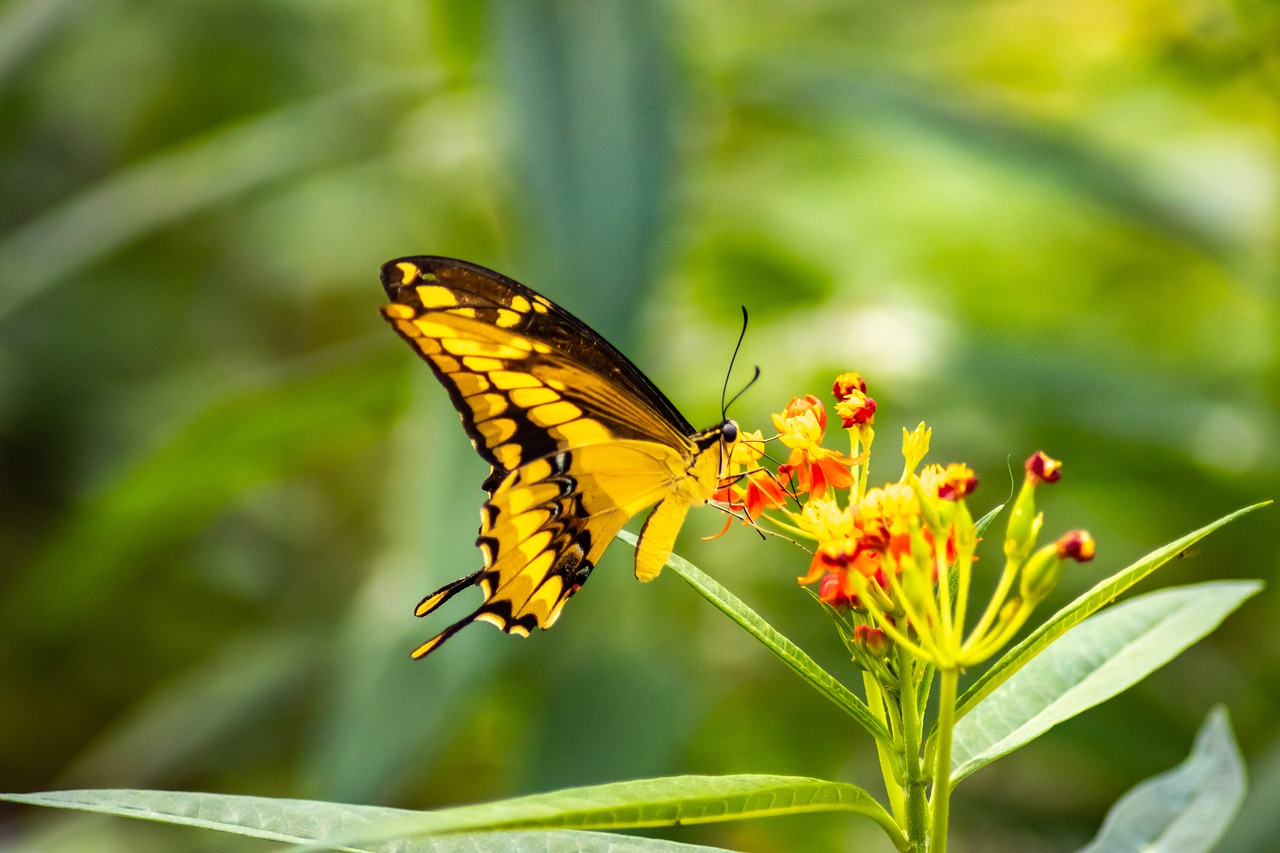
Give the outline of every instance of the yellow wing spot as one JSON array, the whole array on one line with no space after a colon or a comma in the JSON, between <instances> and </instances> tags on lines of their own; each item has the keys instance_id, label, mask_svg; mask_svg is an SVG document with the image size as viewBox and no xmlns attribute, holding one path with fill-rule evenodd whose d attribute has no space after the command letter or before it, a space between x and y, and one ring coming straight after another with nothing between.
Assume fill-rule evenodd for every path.
<instances>
[{"instance_id":1,"label":"yellow wing spot","mask_svg":"<svg viewBox=\"0 0 1280 853\"><path fill-rule=\"evenodd\" d=\"M559 400L560 396L557 392L547 387L530 387L515 389L510 392L511 401L516 405L522 408L530 408Z\"/></svg>"},{"instance_id":2,"label":"yellow wing spot","mask_svg":"<svg viewBox=\"0 0 1280 853\"><path fill-rule=\"evenodd\" d=\"M509 346L517 348L526 353L533 351L534 344L528 339L512 335L504 343Z\"/></svg>"},{"instance_id":3,"label":"yellow wing spot","mask_svg":"<svg viewBox=\"0 0 1280 853\"><path fill-rule=\"evenodd\" d=\"M441 347L439 341L428 337L417 336L411 339L415 345L424 355L434 355L441 352Z\"/></svg>"},{"instance_id":4,"label":"yellow wing spot","mask_svg":"<svg viewBox=\"0 0 1280 853\"><path fill-rule=\"evenodd\" d=\"M503 619L497 615L487 611L479 613L475 618L479 622L486 622L495 626L502 630L506 630L507 626ZM521 629L516 628L510 633L515 633ZM528 632L524 631L521 635L528 636Z\"/></svg>"},{"instance_id":5,"label":"yellow wing spot","mask_svg":"<svg viewBox=\"0 0 1280 853\"><path fill-rule=\"evenodd\" d=\"M420 300L425 308L430 309L451 307L457 304L457 296L446 287L439 285L419 285L416 290Z\"/></svg>"},{"instance_id":6,"label":"yellow wing spot","mask_svg":"<svg viewBox=\"0 0 1280 853\"><path fill-rule=\"evenodd\" d=\"M383 306L382 310L385 316L391 320L407 320L413 318L416 312L410 306L398 303L393 303Z\"/></svg>"},{"instance_id":7,"label":"yellow wing spot","mask_svg":"<svg viewBox=\"0 0 1280 853\"><path fill-rule=\"evenodd\" d=\"M395 266L402 271L402 285L407 285L415 279L420 273L420 269L414 264L406 262L400 262Z\"/></svg>"},{"instance_id":8,"label":"yellow wing spot","mask_svg":"<svg viewBox=\"0 0 1280 853\"><path fill-rule=\"evenodd\" d=\"M501 414L507 409L508 403L505 396L495 393L485 393L472 398L476 420L484 420Z\"/></svg>"},{"instance_id":9,"label":"yellow wing spot","mask_svg":"<svg viewBox=\"0 0 1280 853\"><path fill-rule=\"evenodd\" d=\"M460 363L455 359L449 356L441 354L437 354L432 357L433 361L441 371L447 374L453 374L458 372L461 367Z\"/></svg>"},{"instance_id":10,"label":"yellow wing spot","mask_svg":"<svg viewBox=\"0 0 1280 853\"><path fill-rule=\"evenodd\" d=\"M453 355L462 356L491 356L499 358L512 359L522 358L526 355L525 351L504 344L477 340L458 338L445 338L442 342L445 350Z\"/></svg>"},{"instance_id":11,"label":"yellow wing spot","mask_svg":"<svg viewBox=\"0 0 1280 853\"><path fill-rule=\"evenodd\" d=\"M547 313L551 307L551 303L546 299L539 295L535 295L532 307L535 312L540 313Z\"/></svg>"},{"instance_id":12,"label":"yellow wing spot","mask_svg":"<svg viewBox=\"0 0 1280 853\"><path fill-rule=\"evenodd\" d=\"M547 615L541 626L544 630L551 627L558 619L568 598L567 595L559 599L552 607L550 611Z\"/></svg>"},{"instance_id":13,"label":"yellow wing spot","mask_svg":"<svg viewBox=\"0 0 1280 853\"><path fill-rule=\"evenodd\" d=\"M497 309L495 322L498 327L510 329L518 325L521 319L521 315L515 311L503 308Z\"/></svg>"},{"instance_id":14,"label":"yellow wing spot","mask_svg":"<svg viewBox=\"0 0 1280 853\"><path fill-rule=\"evenodd\" d=\"M548 578L530 597L522 609L526 613L532 612L536 615L539 625L546 625L546 620L559 600L564 588L564 583L560 578L553 576Z\"/></svg>"},{"instance_id":15,"label":"yellow wing spot","mask_svg":"<svg viewBox=\"0 0 1280 853\"><path fill-rule=\"evenodd\" d=\"M544 483L534 486L511 489L502 496L505 501L507 510L514 516L521 515L546 502L557 496L560 490L555 483Z\"/></svg>"},{"instance_id":16,"label":"yellow wing spot","mask_svg":"<svg viewBox=\"0 0 1280 853\"><path fill-rule=\"evenodd\" d=\"M544 383L549 387L557 391L563 392L566 388L566 386L564 382L560 380L551 378L547 378Z\"/></svg>"},{"instance_id":17,"label":"yellow wing spot","mask_svg":"<svg viewBox=\"0 0 1280 853\"><path fill-rule=\"evenodd\" d=\"M530 374L497 369L490 374L490 378L495 386L502 390L510 390L518 388L540 387L542 383L535 377Z\"/></svg>"},{"instance_id":18,"label":"yellow wing spot","mask_svg":"<svg viewBox=\"0 0 1280 853\"><path fill-rule=\"evenodd\" d=\"M473 319L477 317L476 309L472 307L460 307L448 309L448 313L455 315Z\"/></svg>"},{"instance_id":19,"label":"yellow wing spot","mask_svg":"<svg viewBox=\"0 0 1280 853\"><path fill-rule=\"evenodd\" d=\"M462 359L463 365L469 370L481 373L487 373L497 371L501 371L506 365L501 359L477 356L467 356Z\"/></svg>"},{"instance_id":20,"label":"yellow wing spot","mask_svg":"<svg viewBox=\"0 0 1280 853\"><path fill-rule=\"evenodd\" d=\"M532 343L534 351L541 354L547 354L552 352L552 348L545 344L536 341Z\"/></svg>"},{"instance_id":21,"label":"yellow wing spot","mask_svg":"<svg viewBox=\"0 0 1280 853\"><path fill-rule=\"evenodd\" d=\"M434 338L444 338L453 337L459 333L456 329L446 324L442 323L423 317L413 321L412 325L418 329L423 335Z\"/></svg>"},{"instance_id":22,"label":"yellow wing spot","mask_svg":"<svg viewBox=\"0 0 1280 853\"><path fill-rule=\"evenodd\" d=\"M519 445L514 443L506 443L498 446L492 449L492 453L501 465L508 470L512 470L519 466L522 462L521 449Z\"/></svg>"},{"instance_id":23,"label":"yellow wing spot","mask_svg":"<svg viewBox=\"0 0 1280 853\"><path fill-rule=\"evenodd\" d=\"M531 308L530 302L524 297L518 294L516 294L511 297L509 304L511 309L520 313L527 313Z\"/></svg>"},{"instance_id":24,"label":"yellow wing spot","mask_svg":"<svg viewBox=\"0 0 1280 853\"><path fill-rule=\"evenodd\" d=\"M530 419L536 425L544 428L558 425L579 418L582 413L578 407L566 401L560 401L539 406L528 411Z\"/></svg>"},{"instance_id":25,"label":"yellow wing spot","mask_svg":"<svg viewBox=\"0 0 1280 853\"><path fill-rule=\"evenodd\" d=\"M501 445L514 435L516 428L515 422L505 418L497 418L478 422L476 426L479 431L484 437L490 446Z\"/></svg>"},{"instance_id":26,"label":"yellow wing spot","mask_svg":"<svg viewBox=\"0 0 1280 853\"><path fill-rule=\"evenodd\" d=\"M559 437L565 446L572 447L581 447L586 445L606 443L612 439L612 434L599 422L587 419L577 419L553 428L552 434Z\"/></svg>"},{"instance_id":27,"label":"yellow wing spot","mask_svg":"<svg viewBox=\"0 0 1280 853\"><path fill-rule=\"evenodd\" d=\"M492 386L485 376L472 373L461 372L457 365L452 372L447 370L441 365L441 369L448 373L453 373L452 378L465 398L488 390ZM440 365L447 357L441 355L434 360Z\"/></svg>"},{"instance_id":28,"label":"yellow wing spot","mask_svg":"<svg viewBox=\"0 0 1280 853\"><path fill-rule=\"evenodd\" d=\"M530 536L519 544L518 550L525 555L526 560L531 560L541 552L550 544L552 536L552 531L543 530Z\"/></svg>"}]
</instances>

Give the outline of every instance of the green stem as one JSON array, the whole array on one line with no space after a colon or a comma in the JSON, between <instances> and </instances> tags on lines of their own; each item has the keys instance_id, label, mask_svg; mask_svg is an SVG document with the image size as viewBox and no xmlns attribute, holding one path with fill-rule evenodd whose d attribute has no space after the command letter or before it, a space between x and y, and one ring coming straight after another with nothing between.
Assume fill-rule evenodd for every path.
<instances>
[{"instance_id":1,"label":"green stem","mask_svg":"<svg viewBox=\"0 0 1280 853\"><path fill-rule=\"evenodd\" d=\"M901 827L905 821L903 791L901 783L901 771L895 768L895 757L889 745L877 740L876 746L887 795L894 817ZM895 729L886 717L887 698L875 676L864 670L863 677L867 698L867 703L875 717L891 731ZM895 742L901 737L895 731Z\"/></svg>"},{"instance_id":2,"label":"green stem","mask_svg":"<svg viewBox=\"0 0 1280 853\"><path fill-rule=\"evenodd\" d=\"M903 689L898 695L898 704L902 719L904 788L906 821L905 829L911 853L924 853L928 848L928 818L929 806L926 794L927 782L921 760L921 744L922 732L920 712L912 690ZM913 683L917 661L905 650L898 646L900 684L909 685Z\"/></svg>"},{"instance_id":3,"label":"green stem","mask_svg":"<svg viewBox=\"0 0 1280 853\"><path fill-rule=\"evenodd\" d=\"M945 853L946 849L949 813L950 781L952 737L955 720L955 707L957 694L958 670L953 668L941 670L940 677L939 714L937 725L937 743L933 776L932 813L932 823L930 853Z\"/></svg>"}]
</instances>

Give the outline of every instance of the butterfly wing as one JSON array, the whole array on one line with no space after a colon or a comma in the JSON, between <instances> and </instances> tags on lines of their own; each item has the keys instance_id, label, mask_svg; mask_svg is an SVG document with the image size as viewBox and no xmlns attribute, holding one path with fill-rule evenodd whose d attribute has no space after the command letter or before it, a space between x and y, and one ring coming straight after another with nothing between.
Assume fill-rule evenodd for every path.
<instances>
[{"instance_id":1,"label":"butterfly wing","mask_svg":"<svg viewBox=\"0 0 1280 853\"><path fill-rule=\"evenodd\" d=\"M383 309L388 320L424 357L448 392L478 453L495 469L485 486L489 490L518 465L570 447L622 438L656 441L677 446L688 445L695 430L654 384L618 350L574 316L532 290L496 272L463 261L419 255L385 263L381 278L392 303Z\"/></svg>"},{"instance_id":2,"label":"butterfly wing","mask_svg":"<svg viewBox=\"0 0 1280 853\"><path fill-rule=\"evenodd\" d=\"M709 499L720 471L721 426L697 433L659 390L620 352L578 319L527 287L483 267L447 258L420 256L390 261L382 270L383 285L393 302L382 309L389 322L425 359L448 392L477 451L491 466L479 540L485 568L435 591L418 605L417 615L426 615L463 589L476 584L486 596L483 605L415 650L415 658L427 654L471 621L487 621L510 633L527 635L533 627L550 627L568 598L581 586L608 544L631 516L655 502L661 503L647 525L637 555L637 575L645 580L655 576L667 557L688 506Z\"/></svg>"}]
</instances>

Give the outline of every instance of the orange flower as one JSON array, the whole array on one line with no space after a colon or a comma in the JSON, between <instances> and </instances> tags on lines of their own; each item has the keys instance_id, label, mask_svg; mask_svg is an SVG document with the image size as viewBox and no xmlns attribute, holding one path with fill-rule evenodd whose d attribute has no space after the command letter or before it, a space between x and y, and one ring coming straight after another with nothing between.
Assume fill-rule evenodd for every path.
<instances>
[{"instance_id":1,"label":"orange flower","mask_svg":"<svg viewBox=\"0 0 1280 853\"><path fill-rule=\"evenodd\" d=\"M768 470L758 464L764 453L765 441L760 430L750 432L742 432L733 448L730 460L732 474L715 494L713 499L730 505L732 509L746 512L745 524L759 517L763 511L785 505L788 495L779 480Z\"/></svg>"},{"instance_id":2,"label":"orange flower","mask_svg":"<svg viewBox=\"0 0 1280 853\"><path fill-rule=\"evenodd\" d=\"M846 429L872 423L877 406L876 401L862 393L854 390L836 404L836 413L842 417L842 424Z\"/></svg>"},{"instance_id":3,"label":"orange flower","mask_svg":"<svg viewBox=\"0 0 1280 853\"><path fill-rule=\"evenodd\" d=\"M854 481L850 469L856 462L838 452L821 446L826 424L826 416L824 406L812 393L803 398L793 398L781 413L772 414L773 423L780 433L780 439L791 451L788 461L778 468L779 479L786 482L794 479L797 494L807 494L821 499L829 486L838 489L850 488Z\"/></svg>"},{"instance_id":4,"label":"orange flower","mask_svg":"<svg viewBox=\"0 0 1280 853\"><path fill-rule=\"evenodd\" d=\"M920 474L921 486L926 494L935 496L943 500L954 501L960 500L973 492L978 483L977 475L968 466L958 463L952 463L944 467L936 464L927 466Z\"/></svg>"}]
</instances>

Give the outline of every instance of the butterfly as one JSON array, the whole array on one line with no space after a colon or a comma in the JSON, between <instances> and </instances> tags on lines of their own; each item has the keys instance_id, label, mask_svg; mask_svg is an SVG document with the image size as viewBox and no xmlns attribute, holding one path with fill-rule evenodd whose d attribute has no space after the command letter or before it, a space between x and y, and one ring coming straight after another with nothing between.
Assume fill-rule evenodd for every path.
<instances>
[{"instance_id":1,"label":"butterfly","mask_svg":"<svg viewBox=\"0 0 1280 853\"><path fill-rule=\"evenodd\" d=\"M666 563L690 506L710 501L724 473L739 427L730 419L698 431L631 361L578 318L528 287L484 267L445 257L413 256L383 264L380 278L391 302L381 309L386 320L424 359L445 388L477 453L491 466L477 541L484 567L429 594L416 606L415 615L426 616L462 590L477 585L485 597L480 606L418 647L411 656L421 659L471 622L489 622L506 633L527 636L534 627L550 628L566 602L584 583L611 541L631 517L656 503L643 526L636 552L635 573L641 582L655 578Z\"/></svg>"}]
</instances>

